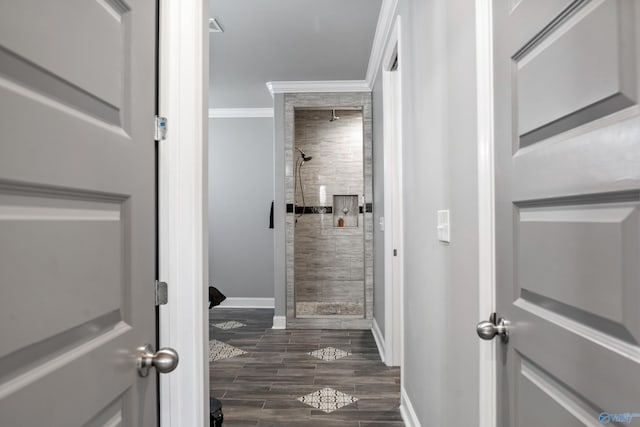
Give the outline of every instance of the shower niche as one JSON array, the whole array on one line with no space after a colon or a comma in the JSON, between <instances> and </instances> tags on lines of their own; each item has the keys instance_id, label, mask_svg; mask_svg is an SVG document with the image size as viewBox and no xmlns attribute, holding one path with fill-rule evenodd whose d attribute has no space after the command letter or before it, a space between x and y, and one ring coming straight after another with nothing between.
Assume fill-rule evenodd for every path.
<instances>
[{"instance_id":1,"label":"shower niche","mask_svg":"<svg viewBox=\"0 0 640 427\"><path fill-rule=\"evenodd\" d=\"M333 195L333 219L334 227L343 228L349 228L358 227L358 216L359 212L358 199L358 195Z\"/></svg>"},{"instance_id":2,"label":"shower niche","mask_svg":"<svg viewBox=\"0 0 640 427\"><path fill-rule=\"evenodd\" d=\"M285 182L287 213L285 218L286 238L286 306L288 328L370 328L373 309L373 242L371 108L369 93L302 93L298 94L284 94L285 130Z\"/></svg>"}]
</instances>

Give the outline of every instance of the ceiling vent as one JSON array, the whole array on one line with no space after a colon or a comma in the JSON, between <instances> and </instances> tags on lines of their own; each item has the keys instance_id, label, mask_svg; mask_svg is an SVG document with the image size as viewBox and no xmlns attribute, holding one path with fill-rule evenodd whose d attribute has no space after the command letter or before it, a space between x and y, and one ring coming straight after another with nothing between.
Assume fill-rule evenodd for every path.
<instances>
[{"instance_id":1,"label":"ceiling vent","mask_svg":"<svg viewBox=\"0 0 640 427\"><path fill-rule=\"evenodd\" d=\"M209 21L209 31L215 33L222 33L224 32L218 21L214 18L210 18Z\"/></svg>"}]
</instances>

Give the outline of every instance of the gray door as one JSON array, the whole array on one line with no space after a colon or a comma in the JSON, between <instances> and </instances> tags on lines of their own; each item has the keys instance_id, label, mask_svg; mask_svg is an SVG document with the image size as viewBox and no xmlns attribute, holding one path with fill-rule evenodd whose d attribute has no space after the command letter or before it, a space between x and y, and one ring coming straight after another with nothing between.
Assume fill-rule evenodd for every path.
<instances>
[{"instance_id":1,"label":"gray door","mask_svg":"<svg viewBox=\"0 0 640 427\"><path fill-rule=\"evenodd\" d=\"M140 379L136 367L136 347L155 342L154 280L155 276L155 181L153 120L155 92L155 2L151 0L4 0L0 2L0 425L10 427L55 426L156 426L157 399L155 375Z\"/></svg>"},{"instance_id":2,"label":"gray door","mask_svg":"<svg viewBox=\"0 0 640 427\"><path fill-rule=\"evenodd\" d=\"M498 414L500 426L529 427L619 425L637 413L631 425L640 424L640 196L640 116L638 106L640 2L629 0L564 1L560 0L501 0L493 2L495 72L497 312L511 322L509 343L498 343Z\"/></svg>"}]
</instances>

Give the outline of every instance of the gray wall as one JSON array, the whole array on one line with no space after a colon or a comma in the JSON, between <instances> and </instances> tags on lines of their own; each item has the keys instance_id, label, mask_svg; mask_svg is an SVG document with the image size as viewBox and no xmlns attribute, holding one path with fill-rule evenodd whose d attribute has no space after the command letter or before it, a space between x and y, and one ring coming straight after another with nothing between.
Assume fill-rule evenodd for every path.
<instances>
[{"instance_id":1,"label":"gray wall","mask_svg":"<svg viewBox=\"0 0 640 427\"><path fill-rule=\"evenodd\" d=\"M273 132L273 120L269 118L210 119L209 158L209 273L210 281L228 297L241 297L258 298L274 296L274 231L268 228L270 204L274 197Z\"/></svg>"},{"instance_id":2,"label":"gray wall","mask_svg":"<svg viewBox=\"0 0 640 427\"><path fill-rule=\"evenodd\" d=\"M372 92L373 142L373 194L374 258L374 318L384 337L385 331L385 280L384 276L385 272L384 263L384 233L379 226L380 218L384 216L384 164L383 141L383 124L382 73L379 71Z\"/></svg>"},{"instance_id":3,"label":"gray wall","mask_svg":"<svg viewBox=\"0 0 640 427\"><path fill-rule=\"evenodd\" d=\"M474 0L400 0L399 10L402 20L403 114L403 151L405 288L404 293L405 335L404 388L423 426L478 426L478 339L475 335L475 325L478 320L478 243L476 98L475 5ZM443 244L436 239L436 210L451 209L451 244Z\"/></svg>"}]
</instances>

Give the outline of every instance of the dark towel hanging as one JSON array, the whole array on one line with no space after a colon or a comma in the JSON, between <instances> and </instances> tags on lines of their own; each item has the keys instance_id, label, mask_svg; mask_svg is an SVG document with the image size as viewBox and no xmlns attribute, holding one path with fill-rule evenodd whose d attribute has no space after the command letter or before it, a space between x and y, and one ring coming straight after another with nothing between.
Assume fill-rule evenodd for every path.
<instances>
[{"instance_id":1,"label":"dark towel hanging","mask_svg":"<svg viewBox=\"0 0 640 427\"><path fill-rule=\"evenodd\" d=\"M212 286L209 286L209 304L210 302L209 309L213 307L218 305L226 299L226 296L221 293L218 289Z\"/></svg>"},{"instance_id":2,"label":"dark towel hanging","mask_svg":"<svg viewBox=\"0 0 640 427\"><path fill-rule=\"evenodd\" d=\"M274 201L272 201L270 209L270 213L269 226L270 229L274 229Z\"/></svg>"}]
</instances>

